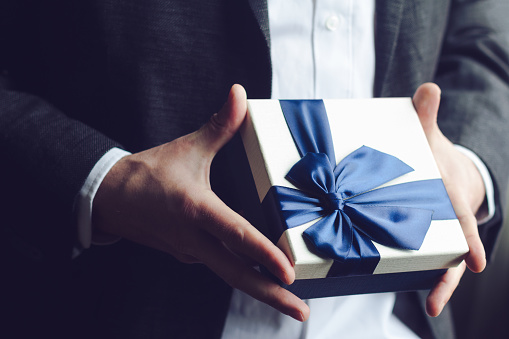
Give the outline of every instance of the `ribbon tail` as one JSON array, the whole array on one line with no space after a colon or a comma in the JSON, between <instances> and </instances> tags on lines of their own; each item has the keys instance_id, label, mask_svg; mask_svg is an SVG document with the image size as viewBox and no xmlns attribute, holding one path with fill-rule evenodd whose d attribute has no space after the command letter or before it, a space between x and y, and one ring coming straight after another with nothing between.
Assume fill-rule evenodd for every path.
<instances>
[{"instance_id":1,"label":"ribbon tail","mask_svg":"<svg viewBox=\"0 0 509 339\"><path fill-rule=\"evenodd\" d=\"M380 244L391 247L405 249L418 250L422 245L432 219L433 211L424 209L402 207L363 205L353 205L345 205L345 211L350 217L355 228L372 240Z\"/></svg>"},{"instance_id":2,"label":"ribbon tail","mask_svg":"<svg viewBox=\"0 0 509 339\"><path fill-rule=\"evenodd\" d=\"M342 262L335 260L332 265L327 275L328 277L347 276L372 274L376 268L380 260L380 255L376 248L369 238L354 229L353 232L352 246L349 254L345 261Z\"/></svg>"}]
</instances>

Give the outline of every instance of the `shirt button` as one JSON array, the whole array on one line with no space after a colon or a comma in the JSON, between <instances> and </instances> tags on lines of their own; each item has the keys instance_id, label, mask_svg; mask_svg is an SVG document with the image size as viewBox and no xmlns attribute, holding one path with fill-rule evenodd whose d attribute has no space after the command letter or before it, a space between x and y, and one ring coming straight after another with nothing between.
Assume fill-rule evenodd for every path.
<instances>
[{"instance_id":1,"label":"shirt button","mask_svg":"<svg viewBox=\"0 0 509 339\"><path fill-rule=\"evenodd\" d=\"M338 16L334 15L333 15L328 18L327 19L325 25L328 30L333 31L337 30L340 24L340 20Z\"/></svg>"}]
</instances>

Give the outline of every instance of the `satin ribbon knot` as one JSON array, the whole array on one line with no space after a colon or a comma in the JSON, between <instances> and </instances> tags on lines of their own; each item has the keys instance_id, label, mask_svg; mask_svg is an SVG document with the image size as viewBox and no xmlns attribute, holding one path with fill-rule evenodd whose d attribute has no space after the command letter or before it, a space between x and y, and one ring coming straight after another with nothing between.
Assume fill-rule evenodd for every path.
<instances>
[{"instance_id":1,"label":"satin ribbon knot","mask_svg":"<svg viewBox=\"0 0 509 339\"><path fill-rule=\"evenodd\" d=\"M344 201L341 195L337 193L333 192L331 193L327 193L323 195L321 200L328 211L342 210L344 206Z\"/></svg>"}]
</instances>

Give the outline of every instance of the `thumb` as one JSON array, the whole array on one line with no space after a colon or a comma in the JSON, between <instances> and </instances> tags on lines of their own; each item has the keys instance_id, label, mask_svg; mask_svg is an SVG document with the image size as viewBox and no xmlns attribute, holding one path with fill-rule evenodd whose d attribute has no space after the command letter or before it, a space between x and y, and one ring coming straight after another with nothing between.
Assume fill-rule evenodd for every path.
<instances>
[{"instance_id":1,"label":"thumb","mask_svg":"<svg viewBox=\"0 0 509 339\"><path fill-rule=\"evenodd\" d=\"M424 83L416 91L413 98L413 103L427 138L431 144L431 137L439 131L437 123L437 117L440 101L441 90L435 83Z\"/></svg>"},{"instance_id":2,"label":"thumb","mask_svg":"<svg viewBox=\"0 0 509 339\"><path fill-rule=\"evenodd\" d=\"M247 104L246 93L242 85L234 84L230 90L228 99L219 112L213 115L206 125L203 126L198 132L198 137L201 143L210 155L214 156L234 135L237 132L245 118L247 109Z\"/></svg>"}]
</instances>

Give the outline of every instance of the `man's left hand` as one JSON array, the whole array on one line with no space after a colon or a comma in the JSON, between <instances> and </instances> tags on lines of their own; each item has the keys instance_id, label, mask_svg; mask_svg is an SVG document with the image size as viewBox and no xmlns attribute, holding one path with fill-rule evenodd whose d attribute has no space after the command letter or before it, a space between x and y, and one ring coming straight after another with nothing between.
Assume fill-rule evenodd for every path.
<instances>
[{"instance_id":1,"label":"man's left hand","mask_svg":"<svg viewBox=\"0 0 509 339\"><path fill-rule=\"evenodd\" d=\"M430 292L427 298L426 309L429 316L438 316L456 288L467 266L473 272L477 273L483 271L486 265L486 260L484 248L479 236L475 215L485 198L485 187L481 176L473 162L459 151L455 147L441 132L437 124L437 117L441 91L437 84L427 83L419 87L413 97L413 102L441 174L456 214L461 225L469 247L469 254L459 266L448 270Z\"/></svg>"}]
</instances>

